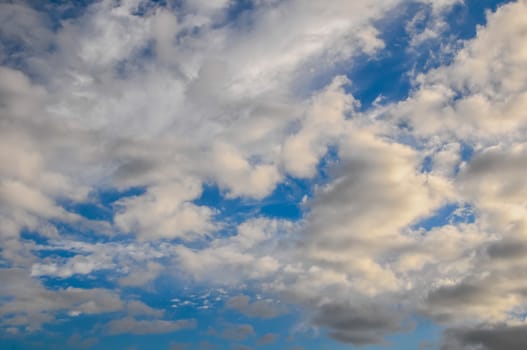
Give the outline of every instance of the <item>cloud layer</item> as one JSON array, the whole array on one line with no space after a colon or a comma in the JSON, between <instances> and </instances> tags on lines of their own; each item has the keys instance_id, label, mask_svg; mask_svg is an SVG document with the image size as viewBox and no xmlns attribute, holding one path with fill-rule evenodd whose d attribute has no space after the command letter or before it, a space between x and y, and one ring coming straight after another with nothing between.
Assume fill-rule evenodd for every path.
<instances>
[{"instance_id":1,"label":"cloud layer","mask_svg":"<svg viewBox=\"0 0 527 350\"><path fill-rule=\"evenodd\" d=\"M527 251L527 143L527 2L523 0L500 5L468 41L446 37L448 12L465 4L455 1L250 1L248 8L231 1L190 1L159 3L144 0L102 1L79 8L68 5L36 5L29 1L0 3L0 277L0 333L7 338L43 332L62 317L70 319L83 315L100 315L102 321L92 330L101 334L159 334L199 328L197 317L170 313L162 303L146 303L142 298L168 288L190 297L186 302L179 299L172 306L193 304L203 311L221 303L220 311L268 321L299 309L305 328L323 329L334 340L355 345L386 344L386 335L412 331L416 315L446 328L442 349L520 349L524 345ZM407 56L433 42L441 42L444 59L429 58L433 68L407 72L411 87L404 99L392 101L380 96L369 106L352 94L356 83L349 71L363 62L379 61L389 44L390 15L411 18L402 26L409 38ZM224 322L220 330L209 330L209 336L236 344L254 340L254 344L267 345L286 337L272 332L258 333L253 324ZM257 211L277 198L301 209L301 219ZM197 285L221 292L192 297L180 286ZM292 193L292 184L302 184L301 195ZM208 198L210 188L218 190L218 200ZM418 25L427 12L430 16L423 30Z\"/></svg>"}]
</instances>

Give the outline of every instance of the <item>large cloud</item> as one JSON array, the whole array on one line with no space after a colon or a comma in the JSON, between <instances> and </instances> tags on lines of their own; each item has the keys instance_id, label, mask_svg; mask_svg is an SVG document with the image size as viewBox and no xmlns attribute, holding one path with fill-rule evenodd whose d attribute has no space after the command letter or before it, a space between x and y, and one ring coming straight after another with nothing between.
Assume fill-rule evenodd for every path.
<instances>
[{"instance_id":1,"label":"large cloud","mask_svg":"<svg viewBox=\"0 0 527 350\"><path fill-rule=\"evenodd\" d=\"M485 327L473 328L464 328L446 331L446 338L444 343L441 348L443 350L459 350L478 349L491 350L506 349L517 350L525 348L527 345L526 332L527 330L525 326L518 326L508 327L501 325L494 328Z\"/></svg>"}]
</instances>

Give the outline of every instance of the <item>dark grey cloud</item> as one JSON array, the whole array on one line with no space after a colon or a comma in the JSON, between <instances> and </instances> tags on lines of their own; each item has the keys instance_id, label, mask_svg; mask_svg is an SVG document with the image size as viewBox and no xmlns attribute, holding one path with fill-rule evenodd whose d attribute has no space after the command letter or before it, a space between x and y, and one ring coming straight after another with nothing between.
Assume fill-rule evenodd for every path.
<instances>
[{"instance_id":1,"label":"dark grey cloud","mask_svg":"<svg viewBox=\"0 0 527 350\"><path fill-rule=\"evenodd\" d=\"M441 350L523 350L527 349L527 325L515 326L511 326L499 325L494 327L465 328L453 329L448 329L445 333L444 339Z\"/></svg>"},{"instance_id":2,"label":"dark grey cloud","mask_svg":"<svg viewBox=\"0 0 527 350\"><path fill-rule=\"evenodd\" d=\"M488 256L494 259L511 259L520 258L526 256L527 250L527 243L525 242L513 240L505 240L490 244L487 249Z\"/></svg>"},{"instance_id":3,"label":"dark grey cloud","mask_svg":"<svg viewBox=\"0 0 527 350\"><path fill-rule=\"evenodd\" d=\"M338 341L355 345L380 344L384 342L384 335L401 331L405 329L402 324L403 321L398 313L389 311L385 308L380 307L372 304L360 305L351 305L335 303L322 305L313 320L315 325L326 327L329 331L330 336Z\"/></svg>"},{"instance_id":4,"label":"dark grey cloud","mask_svg":"<svg viewBox=\"0 0 527 350\"><path fill-rule=\"evenodd\" d=\"M465 304L473 302L476 300L480 300L488 295L487 289L483 286L470 283L461 283L456 285L443 287L437 289L429 293L427 300L429 304L439 306L443 305L448 306L452 306L460 304Z\"/></svg>"}]
</instances>

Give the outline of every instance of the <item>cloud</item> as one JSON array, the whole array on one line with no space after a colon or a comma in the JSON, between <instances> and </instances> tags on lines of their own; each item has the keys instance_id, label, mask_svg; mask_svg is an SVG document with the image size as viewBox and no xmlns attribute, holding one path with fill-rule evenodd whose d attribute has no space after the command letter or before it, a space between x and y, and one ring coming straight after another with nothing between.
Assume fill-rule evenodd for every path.
<instances>
[{"instance_id":1,"label":"cloud","mask_svg":"<svg viewBox=\"0 0 527 350\"><path fill-rule=\"evenodd\" d=\"M226 301L226 308L236 310L247 316L252 317L256 317L264 319L274 318L284 313L284 308L269 300L258 300L251 303L249 297L245 295L240 295L232 297Z\"/></svg>"},{"instance_id":2,"label":"cloud","mask_svg":"<svg viewBox=\"0 0 527 350\"><path fill-rule=\"evenodd\" d=\"M241 341L247 339L247 338L255 335L255 332L253 326L249 324L240 324L236 325L233 325L227 328L221 333L221 337L228 340L237 341Z\"/></svg>"},{"instance_id":3,"label":"cloud","mask_svg":"<svg viewBox=\"0 0 527 350\"><path fill-rule=\"evenodd\" d=\"M526 1L510 2L487 16L487 24L478 28L476 38L463 42L451 62L416 75L407 100L364 108L350 92L354 77L340 74L360 55L372 60L384 47L382 22L403 1L259 1L236 18L228 1L184 1L176 6L162 6L139 0L116 1L97 1L52 28L48 15L25 4L0 4L0 164L0 210L2 279L0 315L2 327L30 332L56 320L60 312L70 316L118 313L107 325L108 334L152 334L196 327L194 320L164 320L164 312L125 296L130 289L148 288L162 275L199 283L253 289L307 309L313 325L324 327L335 340L358 345L381 344L385 335L406 330L410 315L427 316L449 329L445 346L484 346L490 349L524 344L516 337L527 294L524 252L527 229L525 201L527 80ZM302 219L295 222L253 216L238 221L222 217L222 206L198 204L205 184L219 187L222 201L254 201L260 204L284 182L300 179L319 183L306 191ZM458 1L425 2L436 20L419 33L415 22L405 28L413 36L413 48L443 33L442 15ZM270 302L239 295L228 299L225 306L250 317L273 318L282 311ZM66 287L50 289L39 278L91 278L99 271L114 289ZM76 207L88 203L109 207L113 217L103 222L78 215ZM226 328L221 335L237 342L256 335L252 324ZM95 195L109 188L122 193L134 187L144 191L106 203ZM321 161L331 148L338 158L321 169ZM45 255L57 247L68 252L67 256ZM440 213L448 207L459 208L447 219ZM39 239L24 239L26 232L37 232ZM469 328L482 323L501 326ZM461 220L461 207L471 212Z\"/></svg>"},{"instance_id":4,"label":"cloud","mask_svg":"<svg viewBox=\"0 0 527 350\"><path fill-rule=\"evenodd\" d=\"M164 267L160 264L151 261L146 264L146 269L134 271L127 276L120 279L119 282L122 286L143 286L151 282L156 279L161 272Z\"/></svg>"},{"instance_id":5,"label":"cloud","mask_svg":"<svg viewBox=\"0 0 527 350\"><path fill-rule=\"evenodd\" d=\"M470 328L450 329L445 332L445 338L441 348L443 350L457 350L480 349L486 350L509 349L523 349L527 344L526 328L524 325L516 326L511 326L497 325L495 326L484 326L476 328Z\"/></svg>"},{"instance_id":6,"label":"cloud","mask_svg":"<svg viewBox=\"0 0 527 350\"><path fill-rule=\"evenodd\" d=\"M257 340L258 344L263 345L271 344L277 341L278 337L278 335L274 333L267 333L263 335Z\"/></svg>"},{"instance_id":7,"label":"cloud","mask_svg":"<svg viewBox=\"0 0 527 350\"><path fill-rule=\"evenodd\" d=\"M181 269L196 279L219 283L237 283L246 279L261 280L272 277L280 268L280 263L271 251L276 243L274 239L279 232L285 232L292 226L291 222L262 218L248 220L239 225L235 235L214 240L207 246L197 250L182 246L175 247L176 259Z\"/></svg>"},{"instance_id":8,"label":"cloud","mask_svg":"<svg viewBox=\"0 0 527 350\"><path fill-rule=\"evenodd\" d=\"M189 348L190 346L190 344L186 343L176 343L172 342L170 345L170 350L185 350Z\"/></svg>"},{"instance_id":9,"label":"cloud","mask_svg":"<svg viewBox=\"0 0 527 350\"><path fill-rule=\"evenodd\" d=\"M68 346L81 349L93 347L99 343L98 339L93 337L89 338L85 338L80 335L76 333L69 337L67 341Z\"/></svg>"},{"instance_id":10,"label":"cloud","mask_svg":"<svg viewBox=\"0 0 527 350\"><path fill-rule=\"evenodd\" d=\"M439 67L419 76L416 80L418 87L407 101L402 102L393 112L397 117L410 123L416 134L430 136L441 132L446 137L449 132L462 139L489 142L490 138L506 134L520 138L525 126L525 117L523 111L525 107L525 52L520 48L525 39L523 14L527 5L523 0L502 6L493 14L488 16L486 26L479 27L476 38L466 42L462 50L456 54L451 64Z\"/></svg>"},{"instance_id":11,"label":"cloud","mask_svg":"<svg viewBox=\"0 0 527 350\"><path fill-rule=\"evenodd\" d=\"M126 310L129 315L138 316L142 316L157 317L159 318L163 316L164 310L152 308L140 301L133 300L126 303Z\"/></svg>"},{"instance_id":12,"label":"cloud","mask_svg":"<svg viewBox=\"0 0 527 350\"><path fill-rule=\"evenodd\" d=\"M32 265L31 276L37 277L40 276L55 276L63 278L66 278L76 274L89 274L97 270L110 269L116 267L112 261L104 260L97 260L90 256L77 255L67 260L66 264L59 265L55 263L46 264L39 263Z\"/></svg>"},{"instance_id":13,"label":"cloud","mask_svg":"<svg viewBox=\"0 0 527 350\"><path fill-rule=\"evenodd\" d=\"M42 53L52 40L52 33L49 27L49 20L39 12L27 6L23 3L2 3L0 6L1 19L0 32L0 61L5 62L11 56L23 56L29 52L33 54ZM22 44L23 49L20 49L13 55L9 42L16 42Z\"/></svg>"},{"instance_id":14,"label":"cloud","mask_svg":"<svg viewBox=\"0 0 527 350\"><path fill-rule=\"evenodd\" d=\"M8 298L11 302L1 305L0 310L0 316L4 325L13 325L25 327L27 331L37 330L41 328L42 324L52 322L54 313L61 311L73 311L80 314L97 314L113 312L123 310L124 304L121 300L119 295L113 291L100 288L85 289L70 287L54 290L48 290L37 281L29 277L25 270L18 268L2 268L0 272L2 279L6 284L0 292L3 298Z\"/></svg>"},{"instance_id":15,"label":"cloud","mask_svg":"<svg viewBox=\"0 0 527 350\"><path fill-rule=\"evenodd\" d=\"M121 319L116 319L109 322L106 326L108 334L124 334L122 333L130 334L158 334L175 332L183 329L194 328L196 327L196 321L191 319L189 320L178 320L174 321L162 320L139 320L129 317Z\"/></svg>"},{"instance_id":16,"label":"cloud","mask_svg":"<svg viewBox=\"0 0 527 350\"><path fill-rule=\"evenodd\" d=\"M248 346L243 345L239 345L237 346L233 349L240 350L253 350L253 348Z\"/></svg>"},{"instance_id":17,"label":"cloud","mask_svg":"<svg viewBox=\"0 0 527 350\"><path fill-rule=\"evenodd\" d=\"M140 239L167 238L176 238L191 239L206 234L215 228L211 221L212 211L206 207L202 207L192 204L190 200L197 197L200 191L198 185L193 183L179 185L175 184L158 188L150 188L146 195L119 200L117 204L119 208L114 218L115 223L117 228L126 232L135 232Z\"/></svg>"},{"instance_id":18,"label":"cloud","mask_svg":"<svg viewBox=\"0 0 527 350\"><path fill-rule=\"evenodd\" d=\"M395 310L391 312L373 305L354 306L343 304L332 303L322 305L313 320L314 324L328 328L330 336L339 341L356 345L379 344L384 343L383 338L383 334L402 331L404 329L401 325L402 320Z\"/></svg>"}]
</instances>

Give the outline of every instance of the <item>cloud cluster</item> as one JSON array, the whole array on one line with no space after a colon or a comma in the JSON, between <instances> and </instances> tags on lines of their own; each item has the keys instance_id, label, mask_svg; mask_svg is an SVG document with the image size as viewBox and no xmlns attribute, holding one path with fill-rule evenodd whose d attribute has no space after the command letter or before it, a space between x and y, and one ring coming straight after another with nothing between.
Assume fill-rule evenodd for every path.
<instances>
[{"instance_id":1,"label":"cloud cluster","mask_svg":"<svg viewBox=\"0 0 527 350\"><path fill-rule=\"evenodd\" d=\"M53 321L57 313L84 314L116 313L120 316L106 324L108 333L168 333L197 326L194 320L166 320L162 311L120 294L123 290L149 288L160 275L235 288L254 288L304 308L313 326L326 328L335 340L356 345L382 344L385 335L410 329L409 316L417 314L446 326L444 349L494 349L522 347L527 285L525 275L527 243L527 186L524 178L527 171L527 1L521 0L501 6L457 52L451 62L416 75L407 99L360 109L360 102L348 92L354 81L340 72L342 65L352 65L357 56L373 57L385 46L378 23L403 1L255 1L251 10L233 11L231 1L189 1L163 6L144 0L103 1L92 3L75 16L53 23L47 14L24 3L0 3L0 233L1 281L0 325L29 332ZM263 200L290 178L309 180L321 175L320 163L331 149L338 159L327 166L327 178L305 195L302 220L249 217L236 222L222 219L221 209L199 203L205 185L218 186L223 200ZM272 318L285 311L268 300L253 300L247 295L230 296L224 307L249 317ZM46 288L38 278L69 278L106 272L116 289ZM420 1L437 19L430 31L415 32L410 22L406 28L413 35L412 48L441 34L444 25L441 16L459 1ZM252 325L244 324L224 330L221 337L238 342L256 335ZM77 204L109 207L111 219L93 219L74 208ZM107 204L97 196L106 190L125 191L141 189ZM257 339L262 345L274 342L277 337L272 332ZM59 249L72 254L43 256L36 253ZM446 208L455 208L448 218L440 213ZM35 232L39 240L25 238Z\"/></svg>"}]
</instances>

